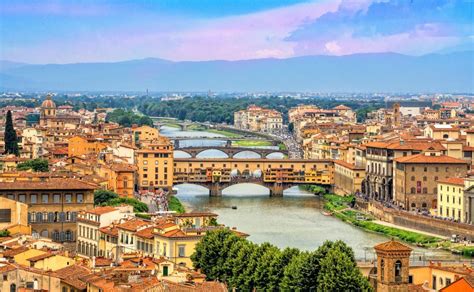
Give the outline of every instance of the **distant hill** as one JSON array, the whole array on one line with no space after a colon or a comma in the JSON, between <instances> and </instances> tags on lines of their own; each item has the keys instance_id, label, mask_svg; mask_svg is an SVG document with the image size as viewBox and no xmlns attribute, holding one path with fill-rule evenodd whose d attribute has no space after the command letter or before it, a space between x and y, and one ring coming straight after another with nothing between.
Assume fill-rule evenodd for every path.
<instances>
[{"instance_id":1,"label":"distant hill","mask_svg":"<svg viewBox=\"0 0 474 292\"><path fill-rule=\"evenodd\" d=\"M235 61L224 61L176 62L151 58L121 62L32 65L1 61L0 66L0 89L17 90L46 90L101 91L143 91L147 89L154 91L309 91L336 92L473 92L474 82L474 58L473 51L447 53L419 56L409 56L391 53L361 54L342 56L308 56L283 59L262 59Z\"/></svg>"}]
</instances>

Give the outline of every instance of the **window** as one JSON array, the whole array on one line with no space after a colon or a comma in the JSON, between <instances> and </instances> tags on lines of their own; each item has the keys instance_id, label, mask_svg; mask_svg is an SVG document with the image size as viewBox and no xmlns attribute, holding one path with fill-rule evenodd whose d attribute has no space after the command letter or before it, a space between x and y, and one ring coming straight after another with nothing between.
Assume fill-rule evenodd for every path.
<instances>
[{"instance_id":1,"label":"window","mask_svg":"<svg viewBox=\"0 0 474 292\"><path fill-rule=\"evenodd\" d=\"M179 245L178 248L178 256L181 257L185 257L185 245Z\"/></svg>"},{"instance_id":2,"label":"window","mask_svg":"<svg viewBox=\"0 0 474 292\"><path fill-rule=\"evenodd\" d=\"M37 203L37 195L35 194L31 194L30 197L30 203L34 204Z\"/></svg>"},{"instance_id":3,"label":"window","mask_svg":"<svg viewBox=\"0 0 474 292\"><path fill-rule=\"evenodd\" d=\"M411 188L411 193L414 194L416 193L416 188L414 187Z\"/></svg>"},{"instance_id":4,"label":"window","mask_svg":"<svg viewBox=\"0 0 474 292\"><path fill-rule=\"evenodd\" d=\"M77 194L76 199L77 203L83 203L83 194Z\"/></svg>"},{"instance_id":5,"label":"window","mask_svg":"<svg viewBox=\"0 0 474 292\"><path fill-rule=\"evenodd\" d=\"M427 181L427 177L425 175L423 178L423 181Z\"/></svg>"},{"instance_id":6,"label":"window","mask_svg":"<svg viewBox=\"0 0 474 292\"><path fill-rule=\"evenodd\" d=\"M20 194L18 197L18 199L19 201L24 203L26 200L26 195L24 194Z\"/></svg>"},{"instance_id":7,"label":"window","mask_svg":"<svg viewBox=\"0 0 474 292\"><path fill-rule=\"evenodd\" d=\"M427 167L424 167L424 172L427 172Z\"/></svg>"},{"instance_id":8,"label":"window","mask_svg":"<svg viewBox=\"0 0 474 292\"><path fill-rule=\"evenodd\" d=\"M42 197L42 203L48 203L49 199L49 195L47 194L43 194Z\"/></svg>"},{"instance_id":9,"label":"window","mask_svg":"<svg viewBox=\"0 0 474 292\"><path fill-rule=\"evenodd\" d=\"M53 202L57 204L60 203L60 194L54 194L53 197Z\"/></svg>"},{"instance_id":10,"label":"window","mask_svg":"<svg viewBox=\"0 0 474 292\"><path fill-rule=\"evenodd\" d=\"M427 189L425 186L423 189L423 194L427 194Z\"/></svg>"},{"instance_id":11,"label":"window","mask_svg":"<svg viewBox=\"0 0 474 292\"><path fill-rule=\"evenodd\" d=\"M11 200L15 200L15 196L13 194L9 194L8 193L7 198Z\"/></svg>"},{"instance_id":12,"label":"window","mask_svg":"<svg viewBox=\"0 0 474 292\"><path fill-rule=\"evenodd\" d=\"M384 274L385 269L384 265L384 261L382 258L381 263L381 280L384 281L384 276L385 272Z\"/></svg>"},{"instance_id":13,"label":"window","mask_svg":"<svg viewBox=\"0 0 474 292\"><path fill-rule=\"evenodd\" d=\"M412 176L411 179L411 181L415 181L415 176Z\"/></svg>"},{"instance_id":14,"label":"window","mask_svg":"<svg viewBox=\"0 0 474 292\"><path fill-rule=\"evenodd\" d=\"M402 270L402 264L400 260L397 260L395 263L395 281L398 283L402 281L401 268Z\"/></svg>"},{"instance_id":15,"label":"window","mask_svg":"<svg viewBox=\"0 0 474 292\"><path fill-rule=\"evenodd\" d=\"M65 202L68 203L72 203L72 195L70 194L65 194Z\"/></svg>"},{"instance_id":16,"label":"window","mask_svg":"<svg viewBox=\"0 0 474 292\"><path fill-rule=\"evenodd\" d=\"M11 222L11 209L0 209L0 222L9 223Z\"/></svg>"}]
</instances>

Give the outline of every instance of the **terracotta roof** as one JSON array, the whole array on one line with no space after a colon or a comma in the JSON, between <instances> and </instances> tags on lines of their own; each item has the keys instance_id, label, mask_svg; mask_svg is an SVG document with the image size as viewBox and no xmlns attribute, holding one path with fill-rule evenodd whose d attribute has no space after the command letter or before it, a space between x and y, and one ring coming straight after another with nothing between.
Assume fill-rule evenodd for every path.
<instances>
[{"instance_id":1,"label":"terracotta roof","mask_svg":"<svg viewBox=\"0 0 474 292\"><path fill-rule=\"evenodd\" d=\"M54 253L46 252L45 253L37 256L33 256L33 257L26 259L30 262L35 262L51 257L55 255Z\"/></svg>"},{"instance_id":2,"label":"terracotta roof","mask_svg":"<svg viewBox=\"0 0 474 292\"><path fill-rule=\"evenodd\" d=\"M110 266L113 261L110 259L102 257L97 257L95 260L95 266L97 267L101 267Z\"/></svg>"},{"instance_id":3,"label":"terracotta roof","mask_svg":"<svg viewBox=\"0 0 474 292\"><path fill-rule=\"evenodd\" d=\"M117 237L118 235L118 229L114 226L107 226L99 228L99 231L108 235Z\"/></svg>"},{"instance_id":4,"label":"terracotta roof","mask_svg":"<svg viewBox=\"0 0 474 292\"><path fill-rule=\"evenodd\" d=\"M438 182L439 183L455 185L464 186L464 178L456 178L452 177L454 178L439 179Z\"/></svg>"},{"instance_id":5,"label":"terracotta roof","mask_svg":"<svg viewBox=\"0 0 474 292\"><path fill-rule=\"evenodd\" d=\"M373 248L377 251L412 251L412 248L409 247L401 243L394 240L389 240L391 241L388 241L377 245Z\"/></svg>"},{"instance_id":6,"label":"terracotta roof","mask_svg":"<svg viewBox=\"0 0 474 292\"><path fill-rule=\"evenodd\" d=\"M87 276L91 274L91 271L85 267L75 264L77 265L73 265L57 270L55 273L57 276L59 278L64 282L80 290L86 289L87 287L86 282L81 280L81 278Z\"/></svg>"},{"instance_id":7,"label":"terracotta roof","mask_svg":"<svg viewBox=\"0 0 474 292\"><path fill-rule=\"evenodd\" d=\"M117 225L117 228L135 232L138 228L151 224L151 222L143 221L145 220L136 219L133 219L129 220L124 222L124 223Z\"/></svg>"},{"instance_id":8,"label":"terracotta roof","mask_svg":"<svg viewBox=\"0 0 474 292\"><path fill-rule=\"evenodd\" d=\"M139 237L146 238L150 239L154 237L153 233L154 227L152 226L143 229L136 232L135 235Z\"/></svg>"},{"instance_id":9,"label":"terracotta roof","mask_svg":"<svg viewBox=\"0 0 474 292\"><path fill-rule=\"evenodd\" d=\"M422 153L423 154L418 154L404 157L400 157L393 160L399 163L429 163L450 164L468 164L468 162L464 160L451 157L446 155L434 156L426 155Z\"/></svg>"},{"instance_id":10,"label":"terracotta roof","mask_svg":"<svg viewBox=\"0 0 474 292\"><path fill-rule=\"evenodd\" d=\"M218 282L208 281L201 283L187 283L189 284L181 283L176 283L164 280L166 287L172 292L223 292L228 291L226 285L222 283Z\"/></svg>"},{"instance_id":11,"label":"terracotta roof","mask_svg":"<svg viewBox=\"0 0 474 292\"><path fill-rule=\"evenodd\" d=\"M342 160L335 160L334 162L337 164L349 169L354 170L364 170L364 168L362 167L356 167L356 165L352 164Z\"/></svg>"},{"instance_id":12,"label":"terracotta roof","mask_svg":"<svg viewBox=\"0 0 474 292\"><path fill-rule=\"evenodd\" d=\"M0 273L3 273L15 270L18 269L15 266L8 263L1 263L4 265L0 265Z\"/></svg>"},{"instance_id":13,"label":"terracotta roof","mask_svg":"<svg viewBox=\"0 0 474 292\"><path fill-rule=\"evenodd\" d=\"M397 150L416 150L420 151L432 148L434 150L445 150L445 147L441 145L441 143L437 141L405 141L403 142L397 141L395 142L370 142L365 144L366 147L379 148Z\"/></svg>"},{"instance_id":14,"label":"terracotta roof","mask_svg":"<svg viewBox=\"0 0 474 292\"><path fill-rule=\"evenodd\" d=\"M349 107L344 105L339 105L333 108L335 110L353 110Z\"/></svg>"},{"instance_id":15,"label":"terracotta roof","mask_svg":"<svg viewBox=\"0 0 474 292\"><path fill-rule=\"evenodd\" d=\"M90 210L85 210L86 213L88 213L96 215L100 215L116 211L118 210L114 207L110 206L103 206L101 207L97 207Z\"/></svg>"},{"instance_id":16,"label":"terracotta roof","mask_svg":"<svg viewBox=\"0 0 474 292\"><path fill-rule=\"evenodd\" d=\"M4 182L0 182L0 190L93 190L97 188L91 184L76 179L70 178L52 178L47 181L26 181Z\"/></svg>"},{"instance_id":17,"label":"terracotta roof","mask_svg":"<svg viewBox=\"0 0 474 292\"><path fill-rule=\"evenodd\" d=\"M25 246L20 246L20 247L13 249L8 250L3 253L3 256L6 258L12 258L16 255L26 251L30 249L29 248Z\"/></svg>"}]
</instances>

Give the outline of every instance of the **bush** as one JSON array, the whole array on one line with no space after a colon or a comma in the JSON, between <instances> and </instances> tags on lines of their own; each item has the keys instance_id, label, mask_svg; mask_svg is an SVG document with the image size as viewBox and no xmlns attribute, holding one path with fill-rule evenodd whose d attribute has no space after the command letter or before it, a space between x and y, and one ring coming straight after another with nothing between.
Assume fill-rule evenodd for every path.
<instances>
[{"instance_id":1,"label":"bush","mask_svg":"<svg viewBox=\"0 0 474 292\"><path fill-rule=\"evenodd\" d=\"M119 198L119 195L114 192L106 190L96 190L94 193L94 204L96 205L100 205L105 204L111 200L114 199Z\"/></svg>"},{"instance_id":2,"label":"bush","mask_svg":"<svg viewBox=\"0 0 474 292\"><path fill-rule=\"evenodd\" d=\"M17 170L24 171L32 169L35 172L48 172L49 168L48 161L44 159L32 159L34 160L29 160L25 162L17 164Z\"/></svg>"}]
</instances>

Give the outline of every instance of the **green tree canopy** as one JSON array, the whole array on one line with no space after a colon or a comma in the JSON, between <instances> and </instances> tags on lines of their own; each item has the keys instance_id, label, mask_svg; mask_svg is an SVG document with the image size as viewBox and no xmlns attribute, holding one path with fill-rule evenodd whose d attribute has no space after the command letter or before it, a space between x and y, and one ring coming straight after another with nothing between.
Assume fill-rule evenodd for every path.
<instances>
[{"instance_id":1,"label":"green tree canopy","mask_svg":"<svg viewBox=\"0 0 474 292\"><path fill-rule=\"evenodd\" d=\"M94 193L94 204L96 205L100 205L105 204L111 200L114 199L119 198L118 194L114 192L107 190L96 190Z\"/></svg>"},{"instance_id":2,"label":"green tree canopy","mask_svg":"<svg viewBox=\"0 0 474 292\"><path fill-rule=\"evenodd\" d=\"M346 249L342 249L338 246L335 246L330 249L325 257L320 261L320 271L318 275L318 287L317 291L371 291L373 290L368 281L361 273L357 266L355 261L351 258L350 254L347 254Z\"/></svg>"},{"instance_id":3,"label":"green tree canopy","mask_svg":"<svg viewBox=\"0 0 474 292\"><path fill-rule=\"evenodd\" d=\"M49 168L48 161L44 159L32 159L34 160L29 160L18 164L17 166L17 170L24 171L32 169L35 172L48 172Z\"/></svg>"},{"instance_id":4,"label":"green tree canopy","mask_svg":"<svg viewBox=\"0 0 474 292\"><path fill-rule=\"evenodd\" d=\"M11 111L9 110L8 110L6 118L4 137L5 149L5 154L13 154L17 156L19 155L19 151L17 134L15 130L14 129Z\"/></svg>"}]
</instances>

